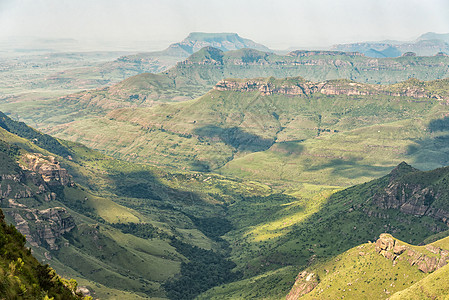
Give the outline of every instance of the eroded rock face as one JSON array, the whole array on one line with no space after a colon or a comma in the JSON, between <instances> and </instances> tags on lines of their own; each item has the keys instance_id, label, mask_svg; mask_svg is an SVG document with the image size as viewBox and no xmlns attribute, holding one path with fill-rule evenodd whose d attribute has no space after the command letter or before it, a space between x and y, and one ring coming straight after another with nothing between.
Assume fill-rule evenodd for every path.
<instances>
[{"instance_id":1,"label":"eroded rock face","mask_svg":"<svg viewBox=\"0 0 449 300\"><path fill-rule=\"evenodd\" d=\"M375 244L375 248L377 252L385 252L391 250L395 247L395 241L391 236L382 234L380 237L376 242Z\"/></svg>"},{"instance_id":2,"label":"eroded rock face","mask_svg":"<svg viewBox=\"0 0 449 300\"><path fill-rule=\"evenodd\" d=\"M17 229L26 236L28 242L33 246L42 246L47 247L51 250L58 250L59 248L57 242L60 236L67 232L69 232L76 227L73 217L67 212L65 208L60 207L48 208L50 209L41 210L24 208L19 211L14 211L12 214L16 224Z\"/></svg>"},{"instance_id":3,"label":"eroded rock face","mask_svg":"<svg viewBox=\"0 0 449 300\"><path fill-rule=\"evenodd\" d=\"M57 160L52 156L44 156L40 154L25 154L22 158L23 164L19 165L23 168L22 169L26 170L40 174L45 182L50 185L71 185L72 183L71 177L66 169L62 168Z\"/></svg>"},{"instance_id":4,"label":"eroded rock face","mask_svg":"<svg viewBox=\"0 0 449 300\"><path fill-rule=\"evenodd\" d=\"M394 263L398 260L406 259L411 266L417 266L419 270L425 273L430 273L446 265L449 258L449 251L430 245L426 245L426 249L437 256L429 256L401 243L388 234L381 234L375 245L375 250L381 255L390 260Z\"/></svg>"},{"instance_id":5,"label":"eroded rock face","mask_svg":"<svg viewBox=\"0 0 449 300\"><path fill-rule=\"evenodd\" d=\"M368 96L373 95L383 95L395 97L427 98L431 98L439 100L448 100L443 97L428 92L424 89L419 87L406 87L396 90L389 90L379 86L368 84L364 84L342 80L330 81L315 83L298 79L298 82L276 84L262 80L250 79L245 81L233 80L220 80L213 88L220 91L227 91L248 92L259 91L264 96L276 94L303 96L319 93L326 95Z\"/></svg>"},{"instance_id":6,"label":"eroded rock face","mask_svg":"<svg viewBox=\"0 0 449 300\"><path fill-rule=\"evenodd\" d=\"M16 174L0 174L0 204L5 207L16 207L17 205L10 201L14 199L31 198L38 195L42 196L44 201L48 202L56 199L57 195L51 191L50 187L59 185L66 186L72 186L74 184L67 170L61 167L54 157L50 156L44 156L40 154L31 154L27 153L21 157L20 169L16 170Z\"/></svg>"},{"instance_id":7,"label":"eroded rock face","mask_svg":"<svg viewBox=\"0 0 449 300\"><path fill-rule=\"evenodd\" d=\"M250 80L242 82L230 80L222 80L215 85L214 87L215 90L224 91L235 91L244 92L259 91L263 95L281 94L292 95L309 95L317 91L317 87L309 84L287 85L287 84L279 86L274 85L274 84L256 80Z\"/></svg>"},{"instance_id":8,"label":"eroded rock face","mask_svg":"<svg viewBox=\"0 0 449 300\"><path fill-rule=\"evenodd\" d=\"M316 274L305 271L304 271L300 273L299 273L296 279L293 287L288 295L287 294L286 300L295 300L306 294L310 292L317 286L319 282L318 278Z\"/></svg>"},{"instance_id":9,"label":"eroded rock face","mask_svg":"<svg viewBox=\"0 0 449 300\"><path fill-rule=\"evenodd\" d=\"M353 52L333 51L321 51L323 50L315 51L300 50L296 50L287 54L287 56L300 57L305 57L318 55L339 56L357 56L362 57L360 56L365 56L364 54L357 52Z\"/></svg>"},{"instance_id":10,"label":"eroded rock face","mask_svg":"<svg viewBox=\"0 0 449 300\"><path fill-rule=\"evenodd\" d=\"M432 203L440 197L440 194L430 188L422 186L418 184L404 184L395 182L391 182L387 188L383 191L374 195L372 198L373 203L378 207L382 209L399 209L402 213L418 216L429 216L433 218L438 219L449 225L449 211L439 208L432 207Z\"/></svg>"},{"instance_id":11,"label":"eroded rock face","mask_svg":"<svg viewBox=\"0 0 449 300\"><path fill-rule=\"evenodd\" d=\"M11 215L18 230L25 235L27 240L31 246L36 247L40 246L50 250L58 250L59 239L63 234L72 231L76 226L73 218L64 207L54 207L41 210L32 207L39 207L40 204L57 200L57 194L52 191L51 186L61 186L73 185L73 182L66 169L62 168L54 157L27 153L20 158L19 168L14 169L15 174L0 174L0 203L2 207L8 208L7 213Z\"/></svg>"}]
</instances>

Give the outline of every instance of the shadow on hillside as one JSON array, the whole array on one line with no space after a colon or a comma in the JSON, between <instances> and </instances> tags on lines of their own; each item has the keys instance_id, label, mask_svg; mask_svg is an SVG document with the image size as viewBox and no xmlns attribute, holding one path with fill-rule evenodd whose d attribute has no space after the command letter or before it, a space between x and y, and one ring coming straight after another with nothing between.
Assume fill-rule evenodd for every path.
<instances>
[{"instance_id":1,"label":"shadow on hillside","mask_svg":"<svg viewBox=\"0 0 449 300\"><path fill-rule=\"evenodd\" d=\"M444 166L449 166L449 117L444 117L444 118L432 120L427 128L428 134L426 138L413 140L414 143L409 145L407 148L407 155L410 159L411 163L416 167L423 170L429 170Z\"/></svg>"},{"instance_id":2,"label":"shadow on hillside","mask_svg":"<svg viewBox=\"0 0 449 300\"><path fill-rule=\"evenodd\" d=\"M249 151L254 152L268 150L275 141L271 139L265 139L261 137L251 133L244 131L238 127L224 128L213 125L207 125L195 129L194 133L200 136L208 138L212 140L217 139L239 151Z\"/></svg>"},{"instance_id":3,"label":"shadow on hillside","mask_svg":"<svg viewBox=\"0 0 449 300\"><path fill-rule=\"evenodd\" d=\"M299 156L304 150L304 145L300 144L303 140L294 140L296 141L279 142L275 144L271 147L270 151L276 152L282 154L286 156Z\"/></svg>"},{"instance_id":4,"label":"shadow on hillside","mask_svg":"<svg viewBox=\"0 0 449 300\"><path fill-rule=\"evenodd\" d=\"M206 161L194 160L190 162L191 169L192 171L203 172L211 172L212 170L210 163Z\"/></svg>"},{"instance_id":5,"label":"shadow on hillside","mask_svg":"<svg viewBox=\"0 0 449 300\"><path fill-rule=\"evenodd\" d=\"M169 203L172 202L181 203L189 205L201 203L203 202L200 196L192 192L182 191L171 188L160 182L160 181L151 171L134 171L136 172L122 173L109 176L115 182L115 193L119 196L134 198L147 199L162 201Z\"/></svg>"},{"instance_id":6,"label":"shadow on hillside","mask_svg":"<svg viewBox=\"0 0 449 300\"><path fill-rule=\"evenodd\" d=\"M448 132L449 130L449 117L445 117L441 119L437 119L433 120L429 123L428 130L430 130L430 132L439 132L437 131L444 132Z\"/></svg>"},{"instance_id":7,"label":"shadow on hillside","mask_svg":"<svg viewBox=\"0 0 449 300\"><path fill-rule=\"evenodd\" d=\"M356 159L342 160L344 159L333 159L327 163L314 166L307 169L310 171L317 171L330 168L332 169L331 174L339 177L343 177L349 179L356 179L362 177L371 177L376 178L384 175L391 171L392 167L388 166L388 167L375 166L367 164L363 164L359 163Z\"/></svg>"}]
</instances>

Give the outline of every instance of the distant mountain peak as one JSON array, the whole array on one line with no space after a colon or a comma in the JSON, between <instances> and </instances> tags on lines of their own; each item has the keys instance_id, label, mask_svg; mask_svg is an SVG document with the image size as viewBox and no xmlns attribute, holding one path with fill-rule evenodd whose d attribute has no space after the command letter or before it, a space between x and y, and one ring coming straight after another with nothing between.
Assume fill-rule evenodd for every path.
<instances>
[{"instance_id":1,"label":"distant mountain peak","mask_svg":"<svg viewBox=\"0 0 449 300\"><path fill-rule=\"evenodd\" d=\"M419 171L419 170L406 163L407 162L403 161L391 171L389 175L392 179L409 173Z\"/></svg>"},{"instance_id":2,"label":"distant mountain peak","mask_svg":"<svg viewBox=\"0 0 449 300\"><path fill-rule=\"evenodd\" d=\"M449 43L449 33L440 34L438 33L432 32L428 32L424 34L423 34L417 38L417 41L430 40L439 40Z\"/></svg>"},{"instance_id":3,"label":"distant mountain peak","mask_svg":"<svg viewBox=\"0 0 449 300\"><path fill-rule=\"evenodd\" d=\"M186 63L200 62L215 63L220 63L220 65L223 61L224 51L218 49L211 46L206 46L197 51L190 56L185 62Z\"/></svg>"},{"instance_id":4,"label":"distant mountain peak","mask_svg":"<svg viewBox=\"0 0 449 300\"><path fill-rule=\"evenodd\" d=\"M237 39L235 38L241 39L241 37L236 33L216 33L196 32L192 32L183 40L207 41L220 39L222 40Z\"/></svg>"},{"instance_id":5,"label":"distant mountain peak","mask_svg":"<svg viewBox=\"0 0 449 300\"><path fill-rule=\"evenodd\" d=\"M345 44L333 45L332 50L351 52L359 52L369 57L374 57L378 58L387 57L399 57L405 53L414 52L419 56L433 56L440 52L449 53L449 33L444 34L440 34L432 32L428 32L420 36L414 41L384 41L362 42Z\"/></svg>"},{"instance_id":6,"label":"distant mountain peak","mask_svg":"<svg viewBox=\"0 0 449 300\"><path fill-rule=\"evenodd\" d=\"M249 48L264 51L270 51L270 49L263 45L248 39L240 37L237 33L215 33L193 32L180 42L170 45L166 51L174 53L179 52L185 55L185 54L190 55L205 47L210 46L225 51L236 50L244 48Z\"/></svg>"}]
</instances>

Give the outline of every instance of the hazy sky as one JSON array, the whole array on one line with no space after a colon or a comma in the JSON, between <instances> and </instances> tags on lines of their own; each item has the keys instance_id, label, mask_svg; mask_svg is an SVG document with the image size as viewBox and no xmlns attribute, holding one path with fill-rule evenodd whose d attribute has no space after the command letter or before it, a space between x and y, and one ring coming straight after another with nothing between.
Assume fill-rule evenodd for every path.
<instances>
[{"instance_id":1,"label":"hazy sky","mask_svg":"<svg viewBox=\"0 0 449 300\"><path fill-rule=\"evenodd\" d=\"M286 48L292 46L322 46L347 42L389 39L412 39L423 33L431 31L441 33L449 33L449 0L443 0L205 0L0 0L0 37L15 36L34 36L46 38L72 38L83 41L88 40L116 41L120 43L128 41L151 41L162 47L182 39L191 31L214 32L234 32L275 49Z\"/></svg>"}]
</instances>

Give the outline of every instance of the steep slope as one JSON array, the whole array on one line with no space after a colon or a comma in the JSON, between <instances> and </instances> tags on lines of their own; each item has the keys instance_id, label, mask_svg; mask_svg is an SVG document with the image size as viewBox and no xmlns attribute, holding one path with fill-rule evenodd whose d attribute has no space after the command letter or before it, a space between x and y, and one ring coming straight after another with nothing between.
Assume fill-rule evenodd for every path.
<instances>
[{"instance_id":1,"label":"steep slope","mask_svg":"<svg viewBox=\"0 0 449 300\"><path fill-rule=\"evenodd\" d=\"M389 298L393 300L404 299L443 299L447 298L447 292L449 288L449 284L447 282L447 278L449 270L449 267L445 266L431 274L422 279L406 289L401 291L397 292Z\"/></svg>"},{"instance_id":2,"label":"steep slope","mask_svg":"<svg viewBox=\"0 0 449 300\"><path fill-rule=\"evenodd\" d=\"M84 143L90 147L104 151L119 158L199 170L216 169L226 165L221 171L238 176L255 176L263 181L288 180L300 181L302 169L311 164L304 161L313 157L316 165L325 165L337 159L341 161L340 165L354 164L354 160L368 159L372 156L390 166L398 163L404 159L402 153L407 151L411 139L418 139L434 136L430 131L420 130L402 125L411 122L416 126L425 126L426 122L438 117L446 111L447 80L424 82L413 80L390 86L369 85L342 80L313 83L300 78L277 79L273 78L260 78L249 80L224 80L219 82L214 89L202 97L192 101L149 108L120 109L110 112L106 117L89 119L54 128L51 134ZM388 131L379 131L388 135L388 139L382 135L372 133L376 126L387 126L389 131L396 129L404 133L391 139ZM367 140L349 151L353 143L333 145L342 139L353 139L356 132L359 140ZM296 173L288 179L276 173L283 165ZM382 136L384 144L382 149L373 146L374 135ZM276 160L277 167L260 168L260 164L269 164ZM382 156L380 150L392 152L393 157ZM357 180L366 180L383 174L377 173ZM121 137L118 141L115 136L119 131ZM254 166L247 165L255 161L259 164ZM333 180L336 185L347 184ZM378 168L379 172L385 172L386 168ZM401 125L390 125L396 121ZM265 174L263 170L269 170L270 174ZM415 119L423 119L418 124ZM308 180L313 184L313 176ZM360 153L354 151L361 147Z\"/></svg>"},{"instance_id":3,"label":"steep slope","mask_svg":"<svg viewBox=\"0 0 449 300\"><path fill-rule=\"evenodd\" d=\"M49 137L42 146L58 144L70 153L65 159L39 147L34 143L0 128L0 139L5 155L13 155L0 163L0 195L1 205L9 221L17 225L19 230L27 235L27 242L39 259L48 263L62 274L75 278L83 285L83 289L98 297L115 297L134 299L153 297L190 299L210 287L239 278L239 274L232 271L234 263L228 260L229 252L228 244L219 237L233 228L227 219L226 207L231 203L249 196L270 194L270 188L257 183L234 180L211 174L168 172L150 167L117 161L76 144ZM24 124L13 121L3 115L3 122L9 124L8 128L22 128L17 133L27 133Z\"/></svg>"},{"instance_id":4,"label":"steep slope","mask_svg":"<svg viewBox=\"0 0 449 300\"><path fill-rule=\"evenodd\" d=\"M31 251L25 247L25 238L14 226L6 224L3 213L0 209L0 250L2 254L0 257L0 294L9 299L36 299L45 295L59 299L76 299L82 298L72 293L76 288L75 284L71 287L72 291L68 289L72 282L62 279L47 265L42 265L31 255ZM1 176L0 183L1 199L10 194L16 193L16 196L22 192L15 183L21 179L16 175L19 168L14 161L19 154L19 148L0 141L0 170ZM14 203L13 199L8 200Z\"/></svg>"},{"instance_id":5,"label":"steep slope","mask_svg":"<svg viewBox=\"0 0 449 300\"><path fill-rule=\"evenodd\" d=\"M212 174L172 173L113 160L88 150L80 145L59 141L70 150L72 159L60 163L73 173L75 181L99 192L81 191L76 187L64 187L64 197L55 191L59 207L65 207L75 220L76 227L53 244L61 248L43 250L53 257L51 262L66 272L71 268L80 282L98 295L113 293L122 297L162 296L189 298L204 290L181 288L201 286L200 282L187 280L199 267L204 276L204 262L197 257L216 262L208 274L223 269L223 278L201 287L208 288L221 283L233 282L206 292L202 297L206 299L229 297L258 297L275 298L286 294L292 283L293 274L315 260L329 258L387 230L394 230L400 239L418 243L448 226L431 214L418 217L394 208L386 210L373 204L358 208L358 204L366 201L357 195L371 195L387 184L387 179L396 176L397 170L390 177L359 187L353 198L346 194L328 197L337 188L308 186L309 196L305 187L299 193L271 195L264 185L234 181ZM133 265L132 276L142 276L147 290L129 279L121 261L116 261L117 253L126 258L126 266ZM43 210L30 200L19 197L9 209L18 212L27 210L19 205L34 205L37 209ZM3 132L3 139L38 150L33 144ZM182 262L182 256L191 254L188 264L181 264L181 269L169 268L171 260ZM227 251L216 244L223 235L231 247ZM146 262L142 249L162 259L159 264L150 256ZM230 271L233 265L225 261L229 254L241 275ZM398 173L416 172L412 169L400 165ZM135 294L116 294L125 286ZM212 248L226 256L210 256L216 251L203 253ZM335 82L346 92L348 82ZM273 87L287 82L271 80ZM135 262L126 252L138 254ZM152 274L144 273L140 266L146 270L151 266ZM179 273L173 282L165 279ZM204 250L194 250L193 246L200 246ZM302 80L296 79L295 83L306 84ZM86 253L99 253L91 258ZM161 266L168 273L160 274ZM162 181L154 181L154 175ZM25 221L28 217L19 213ZM93 282L103 283L97 287ZM105 194L106 189L114 194ZM176 238L172 242L167 236ZM125 249L116 246L126 245Z\"/></svg>"},{"instance_id":6,"label":"steep slope","mask_svg":"<svg viewBox=\"0 0 449 300\"><path fill-rule=\"evenodd\" d=\"M392 295L390 299L422 299L426 298L431 299L443 299L447 298L449 284L447 280L447 275L449 271L449 266L445 266L438 269L406 289L396 293ZM430 247L426 245L426 249L432 250L434 255L437 249L448 249L449 238L444 238L430 244ZM444 250L440 250L440 255L445 254Z\"/></svg>"},{"instance_id":7,"label":"steep slope","mask_svg":"<svg viewBox=\"0 0 449 300\"><path fill-rule=\"evenodd\" d=\"M25 247L25 238L14 226L5 224L3 212L0 209L0 251L2 251L0 258L0 294L6 299L42 299L46 296L56 299L82 299L81 294L75 294L76 288L75 282L66 280L60 277L47 265L42 265L31 255L31 251ZM5 160L1 152L0 159Z\"/></svg>"},{"instance_id":8,"label":"steep slope","mask_svg":"<svg viewBox=\"0 0 449 300\"><path fill-rule=\"evenodd\" d=\"M363 244L353 248L328 261L314 265L301 272L297 277L294 286L287 297L288 300L299 299L334 299L343 297L353 299L429 299L447 294L447 285L446 280L441 280L448 269L447 263L449 252L447 248L436 247L432 244L424 246L413 246L394 238L388 234L382 234L376 243Z\"/></svg>"},{"instance_id":9,"label":"steep slope","mask_svg":"<svg viewBox=\"0 0 449 300\"><path fill-rule=\"evenodd\" d=\"M447 236L447 215L433 213L439 209L449 207L442 190L448 191L444 183L449 175L449 168L425 172L419 171L403 162L387 175L375 180L339 191L335 188L306 185L297 193L293 193L297 198L287 202L257 198L230 207L231 219L240 230L231 231L226 236L234 244L232 256L238 267L245 274L242 280L214 288L203 294L200 299L262 298L271 299L278 299L288 294L294 283L294 278L305 269L307 272L298 277L298 286L303 288L293 294L297 296L301 291L310 290L323 280L323 285L313 291L326 290L332 300L334 295L347 292L352 287L347 283L358 284L356 293L372 293L368 288L372 282L383 298L387 298L391 293L410 286L423 277L420 270L433 271L440 261L432 258L437 256L422 247L408 246L418 251L412 256L416 259L416 265L411 268L409 262L398 265L409 277L405 276L398 277L396 268L391 269L393 253L382 256L374 252L374 245L368 244L356 249L361 243L377 240L380 234L387 232L394 234L398 239L414 245ZM387 207L378 199L384 199L385 195L390 195L399 205ZM389 192L392 187L405 185L411 190L405 188L395 195ZM425 200L427 194L437 192L442 194L436 197L433 202ZM352 267L357 263L361 263L358 268L364 268L363 272L353 273L359 269ZM434 243L433 246L446 249L448 245ZM388 295L383 290L388 281ZM416 253L425 253L428 257L421 257ZM421 211L416 209L423 206L427 208ZM247 215L252 215L251 219L243 219ZM392 280L397 285L391 289ZM354 282L358 276L364 279ZM351 249L349 253L337 256ZM327 269L330 277L325 277ZM327 290L329 284L334 287ZM394 281L395 276L400 284ZM439 251L439 255L443 256L443 252Z\"/></svg>"}]
</instances>

